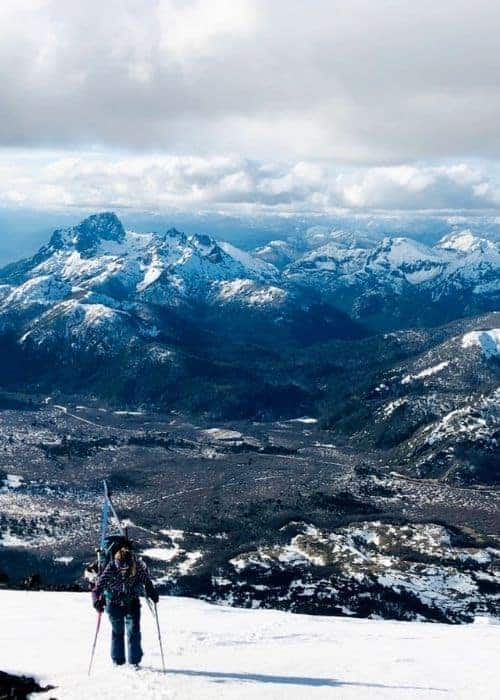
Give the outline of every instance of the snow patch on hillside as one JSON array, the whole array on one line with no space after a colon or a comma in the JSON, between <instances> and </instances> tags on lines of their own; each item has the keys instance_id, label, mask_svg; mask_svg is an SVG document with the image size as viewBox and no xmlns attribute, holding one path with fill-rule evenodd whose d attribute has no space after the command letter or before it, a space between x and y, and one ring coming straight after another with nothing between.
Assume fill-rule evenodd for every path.
<instances>
[{"instance_id":1,"label":"snow patch on hillside","mask_svg":"<svg viewBox=\"0 0 500 700\"><path fill-rule=\"evenodd\" d=\"M84 322L89 325L97 325L101 323L104 323L114 318L117 313L102 304L89 304L84 306L85 317Z\"/></svg>"},{"instance_id":2,"label":"snow patch on hillside","mask_svg":"<svg viewBox=\"0 0 500 700\"><path fill-rule=\"evenodd\" d=\"M179 547L174 545L174 546L170 548L163 548L157 547L153 548L149 548L141 551L141 555L146 557L152 559L165 562L169 562L178 555L179 551L180 551Z\"/></svg>"},{"instance_id":3,"label":"snow patch on hillside","mask_svg":"<svg viewBox=\"0 0 500 700\"><path fill-rule=\"evenodd\" d=\"M408 403L408 399L402 397L389 402L383 409L383 417L386 419L390 417L397 409Z\"/></svg>"},{"instance_id":4,"label":"snow patch on hillside","mask_svg":"<svg viewBox=\"0 0 500 700\"><path fill-rule=\"evenodd\" d=\"M464 335L462 339L462 347L467 348L475 346L479 347L486 358L497 357L500 355L500 329L490 329L492 330L477 331L473 331Z\"/></svg>"},{"instance_id":5,"label":"snow patch on hillside","mask_svg":"<svg viewBox=\"0 0 500 700\"><path fill-rule=\"evenodd\" d=\"M74 557L70 556L61 556L57 557L54 557L54 562L63 564L68 565L74 560Z\"/></svg>"},{"instance_id":6,"label":"snow patch on hillside","mask_svg":"<svg viewBox=\"0 0 500 700\"><path fill-rule=\"evenodd\" d=\"M392 601L389 607L393 615L398 608L402 618L464 621L471 612L497 609L494 594L487 598L478 584L476 572L481 566L485 575L497 577L500 551L491 548L484 550L453 546L448 529L434 523L397 525L375 521L351 525L331 531L300 523L295 526L301 531L286 544L259 547L255 550L239 554L230 560L231 569L225 569L226 578L231 579L233 584L230 588L221 586L219 599L238 604L268 607L270 602L278 606L286 601L292 610L311 611L320 600L323 611L328 602L337 611L343 603L360 615L364 597L377 602L381 587L391 589ZM247 601L244 590L249 585L257 591L266 591L264 595L254 595ZM323 572L314 567L334 567L335 575ZM275 582L286 576L287 584L280 588Z\"/></svg>"},{"instance_id":7,"label":"snow patch on hillside","mask_svg":"<svg viewBox=\"0 0 500 700\"><path fill-rule=\"evenodd\" d=\"M411 374L407 375L401 380L401 384L405 385L410 383L416 380L425 378L431 376L440 372L446 368L449 364L449 361L444 361L434 366L425 369L413 375Z\"/></svg>"},{"instance_id":8,"label":"snow patch on hillside","mask_svg":"<svg viewBox=\"0 0 500 700\"><path fill-rule=\"evenodd\" d=\"M49 304L64 298L71 292L71 287L65 282L49 276L37 276L28 280L24 283L13 289L11 293L6 297L3 303L8 310L15 306L28 307L34 304Z\"/></svg>"},{"instance_id":9,"label":"snow patch on hillside","mask_svg":"<svg viewBox=\"0 0 500 700\"><path fill-rule=\"evenodd\" d=\"M7 491L11 489L17 489L24 485L24 478L19 475L6 473L5 478L4 477L2 486L0 487L0 491Z\"/></svg>"},{"instance_id":10,"label":"snow patch on hillside","mask_svg":"<svg viewBox=\"0 0 500 700\"><path fill-rule=\"evenodd\" d=\"M263 305L275 303L281 301L287 296L286 291L276 286L258 285L254 280L238 278L237 279L224 281L220 282L216 285L217 291L216 295L219 300L225 302L237 300L250 305Z\"/></svg>"},{"instance_id":11,"label":"snow patch on hillside","mask_svg":"<svg viewBox=\"0 0 500 700\"><path fill-rule=\"evenodd\" d=\"M163 267L160 262L156 257L153 262L149 266L145 268L143 280L137 284L136 288L138 292L142 292L148 287L150 286L160 278L163 272Z\"/></svg>"},{"instance_id":12,"label":"snow patch on hillside","mask_svg":"<svg viewBox=\"0 0 500 700\"><path fill-rule=\"evenodd\" d=\"M306 417L291 419L287 422L292 423L313 424L314 424L318 423L318 419L311 417L304 416Z\"/></svg>"},{"instance_id":13,"label":"snow patch on hillside","mask_svg":"<svg viewBox=\"0 0 500 700\"><path fill-rule=\"evenodd\" d=\"M156 584L168 583L174 581L181 576L188 575L203 557L203 552L198 549L194 550L188 550L179 543L183 543L187 534L190 538L205 539L205 535L194 532L186 532L182 530L172 528L160 530L160 534L165 535L169 538L170 544L158 543L157 546L142 550L141 555L145 557L149 560L149 564L154 571L152 573L153 579ZM162 565L166 563L168 567Z\"/></svg>"},{"instance_id":14,"label":"snow patch on hillside","mask_svg":"<svg viewBox=\"0 0 500 700\"><path fill-rule=\"evenodd\" d=\"M452 439L456 442L465 439L469 441L480 441L491 442L493 446L497 444L495 436L498 429L498 420L500 412L500 388L498 388L488 396L482 396L473 403L448 412L439 421L424 429L424 432L430 432L426 440L429 445L433 445L448 439Z\"/></svg>"},{"instance_id":15,"label":"snow patch on hillside","mask_svg":"<svg viewBox=\"0 0 500 700\"><path fill-rule=\"evenodd\" d=\"M231 440L239 440L243 438L243 434L241 432L233 430L221 428L208 428L203 431L206 435L213 439L222 441Z\"/></svg>"}]
</instances>

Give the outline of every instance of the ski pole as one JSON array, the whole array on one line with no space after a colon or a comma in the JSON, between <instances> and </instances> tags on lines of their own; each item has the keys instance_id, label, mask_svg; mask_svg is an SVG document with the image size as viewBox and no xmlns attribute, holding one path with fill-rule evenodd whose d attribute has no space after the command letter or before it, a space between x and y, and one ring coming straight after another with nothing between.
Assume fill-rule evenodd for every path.
<instances>
[{"instance_id":1,"label":"ski pole","mask_svg":"<svg viewBox=\"0 0 500 700\"><path fill-rule=\"evenodd\" d=\"M149 609L156 623L158 638L160 649L162 661L163 670L164 674L166 672L163 649L159 620L157 609L157 604L152 601L147 595L146 597L146 601Z\"/></svg>"},{"instance_id":2,"label":"ski pole","mask_svg":"<svg viewBox=\"0 0 500 700\"><path fill-rule=\"evenodd\" d=\"M155 620L156 624L159 643L161 655L162 660L163 672L166 673L162 641L157 608L157 604L152 602L152 600L146 595L146 601L152 615Z\"/></svg>"},{"instance_id":3,"label":"ski pole","mask_svg":"<svg viewBox=\"0 0 500 700\"><path fill-rule=\"evenodd\" d=\"M155 604L154 602L154 610L157 629L159 643L162 662L163 672L166 673L166 670L164 656L160 627L157 606L156 602Z\"/></svg>"},{"instance_id":4,"label":"ski pole","mask_svg":"<svg viewBox=\"0 0 500 700\"><path fill-rule=\"evenodd\" d=\"M101 610L98 613L97 625L93 644L92 648L90 661L88 671L88 676L90 676L94 657L97 641L101 622L102 614Z\"/></svg>"}]
</instances>

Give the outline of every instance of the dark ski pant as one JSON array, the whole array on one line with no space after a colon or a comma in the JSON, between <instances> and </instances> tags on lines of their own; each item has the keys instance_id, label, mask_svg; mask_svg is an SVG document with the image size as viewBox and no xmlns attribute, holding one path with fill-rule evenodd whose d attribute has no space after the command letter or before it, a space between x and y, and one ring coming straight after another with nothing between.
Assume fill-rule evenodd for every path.
<instances>
[{"instance_id":1,"label":"dark ski pant","mask_svg":"<svg viewBox=\"0 0 500 700\"><path fill-rule=\"evenodd\" d=\"M127 638L127 656L129 664L139 664L143 655L141 644L140 619L140 603L137 598L127 605L120 605L113 603L108 603L107 610L110 620L112 628L111 645L111 658L115 664L120 665L125 664L125 630Z\"/></svg>"}]
</instances>

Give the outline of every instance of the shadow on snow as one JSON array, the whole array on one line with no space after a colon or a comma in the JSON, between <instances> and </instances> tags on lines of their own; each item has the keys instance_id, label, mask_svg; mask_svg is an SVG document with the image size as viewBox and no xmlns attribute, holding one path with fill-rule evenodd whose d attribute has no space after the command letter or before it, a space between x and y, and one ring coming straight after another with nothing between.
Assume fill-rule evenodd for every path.
<instances>
[{"instance_id":1,"label":"shadow on snow","mask_svg":"<svg viewBox=\"0 0 500 700\"><path fill-rule=\"evenodd\" d=\"M255 673L246 673L207 671L183 669L169 669L166 674L175 675L182 675L194 677L203 677L211 679L215 682L237 681L241 681L317 687L332 687L353 686L377 688L414 690L427 691L448 692L448 689L423 686L399 685L388 685L377 683L349 682L335 679L293 676L266 675Z\"/></svg>"}]
</instances>

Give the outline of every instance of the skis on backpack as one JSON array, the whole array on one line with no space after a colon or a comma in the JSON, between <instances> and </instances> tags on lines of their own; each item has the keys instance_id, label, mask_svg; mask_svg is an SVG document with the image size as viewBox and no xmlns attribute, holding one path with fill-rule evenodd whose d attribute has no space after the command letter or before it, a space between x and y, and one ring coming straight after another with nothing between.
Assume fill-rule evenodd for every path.
<instances>
[{"instance_id":1,"label":"skis on backpack","mask_svg":"<svg viewBox=\"0 0 500 700\"><path fill-rule=\"evenodd\" d=\"M103 501L101 511L101 520L99 546L96 551L97 561L86 568L84 576L92 587L98 577L102 572L106 565L109 557L109 547L114 540L124 540L128 539L126 531L123 527L112 502L111 497L111 492L105 479L103 483L104 490L103 495ZM113 536L108 535L108 531L110 519L111 515L120 534Z\"/></svg>"},{"instance_id":2,"label":"skis on backpack","mask_svg":"<svg viewBox=\"0 0 500 700\"><path fill-rule=\"evenodd\" d=\"M104 489L104 503L108 509L111 513L115 521L117 527L122 537L127 538L127 534L121 523L121 522L117 514L111 499L111 492L107 484L106 480L103 481ZM102 548L104 545L104 539L101 544Z\"/></svg>"},{"instance_id":3,"label":"skis on backpack","mask_svg":"<svg viewBox=\"0 0 500 700\"><path fill-rule=\"evenodd\" d=\"M90 567L85 571L90 573L94 580L90 582L93 586L98 577L102 572L103 568L103 554L107 533L110 508L111 504L109 490L106 481L104 481L104 498L101 513L101 523L99 547L97 551L97 571L91 571ZM88 676L90 676L92 668L102 617L102 610L98 610L97 624L93 642L88 670Z\"/></svg>"},{"instance_id":4,"label":"skis on backpack","mask_svg":"<svg viewBox=\"0 0 500 700\"><path fill-rule=\"evenodd\" d=\"M110 503L109 494L106 481L104 481L104 498L102 507L101 518L101 530L100 535L99 548L97 553L98 557L99 573L101 573L102 567L102 553L104 549L106 535L107 535L108 520L109 520Z\"/></svg>"},{"instance_id":5,"label":"skis on backpack","mask_svg":"<svg viewBox=\"0 0 500 700\"><path fill-rule=\"evenodd\" d=\"M109 518L110 512L114 519L120 533L119 538L122 540L126 538L126 533L118 517L111 499L111 492L105 479L103 482L104 491L104 495L101 513L101 522L99 546L97 553L97 561L96 565L90 565L85 572L85 576L90 583L91 589L95 584L99 576L102 572L106 564L109 554L108 550L111 545L107 545L109 538L107 533L109 522ZM93 642L88 670L88 674L90 677L102 618L102 612L100 609L98 613L96 629Z\"/></svg>"}]
</instances>

